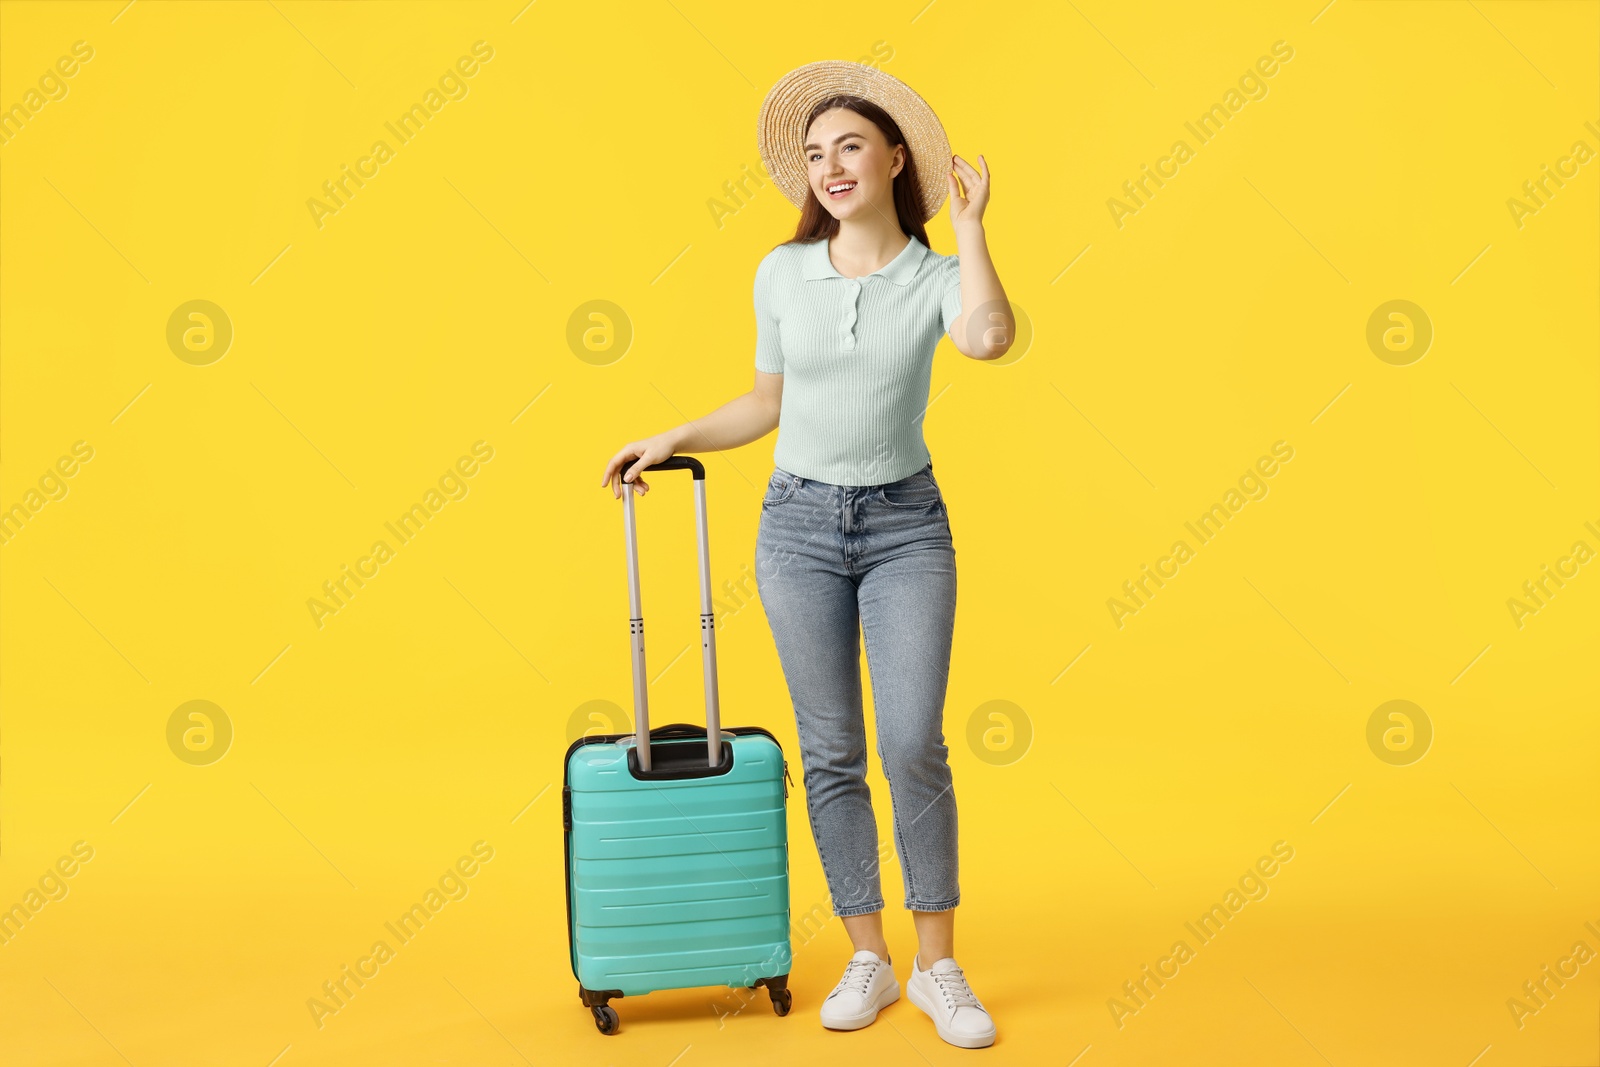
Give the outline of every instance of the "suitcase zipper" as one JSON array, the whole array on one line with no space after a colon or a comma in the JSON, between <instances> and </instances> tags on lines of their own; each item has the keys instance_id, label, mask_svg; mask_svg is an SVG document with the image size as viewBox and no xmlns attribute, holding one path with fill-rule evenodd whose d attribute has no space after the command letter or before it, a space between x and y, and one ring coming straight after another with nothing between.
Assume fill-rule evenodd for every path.
<instances>
[{"instance_id":1,"label":"suitcase zipper","mask_svg":"<svg viewBox=\"0 0 1600 1067\"><path fill-rule=\"evenodd\" d=\"M785 782L784 793L785 800L789 795L789 786L793 784L790 775L788 767L787 760L783 760L783 765Z\"/></svg>"}]
</instances>

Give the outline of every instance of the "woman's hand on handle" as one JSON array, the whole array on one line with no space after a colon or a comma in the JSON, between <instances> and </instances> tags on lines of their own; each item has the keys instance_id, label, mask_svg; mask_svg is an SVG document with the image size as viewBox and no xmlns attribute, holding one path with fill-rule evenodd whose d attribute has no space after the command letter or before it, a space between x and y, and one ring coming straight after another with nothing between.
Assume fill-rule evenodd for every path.
<instances>
[{"instance_id":1,"label":"woman's hand on handle","mask_svg":"<svg viewBox=\"0 0 1600 1067\"><path fill-rule=\"evenodd\" d=\"M676 453L676 441L672 433L664 433L636 442L631 442L622 447L605 467L602 484L611 487L614 498L621 499L621 482L633 485L634 491L643 496L649 489L649 484L636 474L630 482L626 477L630 471L641 471L645 468L668 459Z\"/></svg>"},{"instance_id":2,"label":"woman's hand on handle","mask_svg":"<svg viewBox=\"0 0 1600 1067\"><path fill-rule=\"evenodd\" d=\"M706 416L645 439L628 443L614 455L605 468L601 484L611 486L614 498L621 499L622 479L631 471L637 475L630 483L641 496L650 486L636 474L649 466L665 461L682 451L695 452L722 451L748 444L777 428L780 421L783 374L756 371L754 389L734 398Z\"/></svg>"}]
</instances>

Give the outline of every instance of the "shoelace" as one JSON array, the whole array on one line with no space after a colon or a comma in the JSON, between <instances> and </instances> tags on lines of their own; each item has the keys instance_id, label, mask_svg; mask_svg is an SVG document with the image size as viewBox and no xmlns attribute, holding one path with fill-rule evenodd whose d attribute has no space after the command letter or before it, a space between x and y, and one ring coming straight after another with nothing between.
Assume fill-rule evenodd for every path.
<instances>
[{"instance_id":1,"label":"shoelace","mask_svg":"<svg viewBox=\"0 0 1600 1067\"><path fill-rule=\"evenodd\" d=\"M847 963L846 972L836 987L835 992L853 990L865 995L869 987L876 969L882 964L864 960L852 960Z\"/></svg>"},{"instance_id":2,"label":"shoelace","mask_svg":"<svg viewBox=\"0 0 1600 1067\"><path fill-rule=\"evenodd\" d=\"M932 972L931 976L952 1010L965 1006L985 1010L971 990L965 979L961 969L958 967L948 971Z\"/></svg>"}]
</instances>

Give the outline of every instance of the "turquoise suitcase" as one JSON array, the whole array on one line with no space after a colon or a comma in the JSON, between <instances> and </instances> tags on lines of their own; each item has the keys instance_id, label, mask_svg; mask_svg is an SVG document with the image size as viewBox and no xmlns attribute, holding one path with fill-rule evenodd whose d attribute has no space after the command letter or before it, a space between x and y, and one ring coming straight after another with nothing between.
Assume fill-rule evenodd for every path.
<instances>
[{"instance_id":1,"label":"turquoise suitcase","mask_svg":"<svg viewBox=\"0 0 1600 1067\"><path fill-rule=\"evenodd\" d=\"M788 771L780 743L762 727L720 727L703 465L696 459L678 455L645 470L690 470L694 479L700 575L702 653L706 694L706 726L675 723L650 730L633 490L624 485L623 500L627 552L636 733L582 736L569 747L565 755L563 801L569 944L580 999L604 1035L618 1032L618 1016L607 1000L661 990L715 985L752 991L766 985L774 1012L787 1015L793 999L786 985L791 963L786 806Z\"/></svg>"}]
</instances>

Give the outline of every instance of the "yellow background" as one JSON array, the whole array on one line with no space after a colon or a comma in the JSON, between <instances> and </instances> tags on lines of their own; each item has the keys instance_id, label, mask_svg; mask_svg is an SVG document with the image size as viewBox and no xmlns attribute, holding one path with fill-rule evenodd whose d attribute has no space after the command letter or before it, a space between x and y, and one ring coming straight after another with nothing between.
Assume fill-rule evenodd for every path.
<instances>
[{"instance_id":1,"label":"yellow background","mask_svg":"<svg viewBox=\"0 0 1600 1067\"><path fill-rule=\"evenodd\" d=\"M95 54L0 152L2 507L11 508L80 439L95 453L1 550L4 674L0 686L0 906L10 908L79 840L94 854L0 951L0 1060L10 1064L387 1064L957 1062L908 1000L856 1035L822 1031L815 1014L849 952L839 921L796 937L791 1017L705 989L621 999L622 1034L602 1038L576 998L564 925L559 766L575 713L591 700L629 705L621 515L598 474L621 444L705 413L751 384L754 265L794 228L796 210L765 180L734 201L723 186L761 172L753 131L764 91L789 68L820 58L869 59L926 96L962 157L992 164L988 241L1003 284L1034 332L1021 358L983 364L940 346L926 428L959 551L960 600L946 721L963 828L957 956L999 1024L998 1063L1587 1065L1600 1062L1600 961L1593 960L1519 1029L1505 1003L1600 927L1595 644L1600 563L1591 562L1519 629L1506 602L1581 539L1597 550L1597 161L1518 228L1506 203L1600 123L1600 5L1557 2L810 6L701 3L175 4L110 2L0 5L0 106L12 107L81 39ZM725 723L769 727L798 767L792 712L759 600L728 597L749 570L772 438L707 460ZM654 723L697 720L696 615L688 479L662 473L640 510ZM1295 458L1143 608L1118 629L1106 605L1280 439ZM319 1029L306 1005L479 840L495 852L427 927ZM1120 1029L1107 1006L1279 840L1295 849L1268 887ZM335 615L316 626L306 605L480 439L494 458ZM305 205L481 39L494 57L320 229ZM1381 362L1364 340L1374 308L1400 298L1424 308L1436 336L1419 362ZM195 767L167 746L168 718L191 699L216 703L235 731L224 759ZM223 359L191 366L165 340L173 310L199 298L223 308L235 334ZM1367 746L1368 718L1396 698L1423 708L1434 736L1422 760L1392 766ZM1208 145L1184 130L1282 39L1295 54ZM622 309L632 344L588 362L567 341L573 312L596 299ZM800 790L789 809L794 915L828 905ZM1106 203L1182 137L1196 155L1120 229ZM1014 703L1028 750L968 746L968 720L995 699ZM883 870L890 943L904 981L914 945L894 862ZM957 252L944 211L928 228L936 251ZM890 805L874 756L872 778L885 835Z\"/></svg>"}]
</instances>

